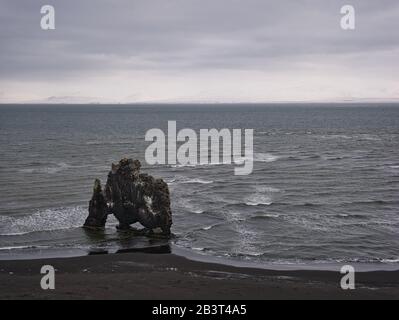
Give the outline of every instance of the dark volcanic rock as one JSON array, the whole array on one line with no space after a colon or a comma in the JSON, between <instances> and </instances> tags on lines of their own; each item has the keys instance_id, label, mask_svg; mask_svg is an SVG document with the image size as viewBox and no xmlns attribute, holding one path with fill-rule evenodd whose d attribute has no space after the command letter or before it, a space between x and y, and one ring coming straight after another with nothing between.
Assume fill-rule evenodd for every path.
<instances>
[{"instance_id":1,"label":"dark volcanic rock","mask_svg":"<svg viewBox=\"0 0 399 320\"><path fill-rule=\"evenodd\" d=\"M108 213L107 206L107 202L102 191L101 184L100 180L96 179L94 185L92 198L89 203L89 215L85 222L85 227L96 228L103 228L106 222Z\"/></svg>"},{"instance_id":2,"label":"dark volcanic rock","mask_svg":"<svg viewBox=\"0 0 399 320\"><path fill-rule=\"evenodd\" d=\"M168 185L161 179L156 179L149 175L140 173L141 164L138 160L126 159L122 159L117 166L112 163L112 169L109 173L107 183L103 192L100 181L96 180L91 201L89 207L89 215L85 222L84 226L88 228L101 228L105 226L106 220L108 214L114 214L119 222L119 229L129 229L130 225L139 222L150 232L158 232L169 236L172 223L172 215L170 207L170 197Z\"/></svg>"}]
</instances>

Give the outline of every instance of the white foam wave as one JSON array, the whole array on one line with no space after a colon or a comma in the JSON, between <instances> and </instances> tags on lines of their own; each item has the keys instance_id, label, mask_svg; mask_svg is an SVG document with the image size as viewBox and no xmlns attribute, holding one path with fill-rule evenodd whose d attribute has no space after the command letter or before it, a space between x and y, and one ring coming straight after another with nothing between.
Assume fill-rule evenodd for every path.
<instances>
[{"instance_id":1,"label":"white foam wave","mask_svg":"<svg viewBox=\"0 0 399 320\"><path fill-rule=\"evenodd\" d=\"M186 181L181 182L184 184L211 184L214 182L210 180L196 179L190 179Z\"/></svg>"},{"instance_id":2,"label":"white foam wave","mask_svg":"<svg viewBox=\"0 0 399 320\"><path fill-rule=\"evenodd\" d=\"M384 263L399 263L399 258L395 259L382 259L381 262Z\"/></svg>"},{"instance_id":3,"label":"white foam wave","mask_svg":"<svg viewBox=\"0 0 399 320\"><path fill-rule=\"evenodd\" d=\"M270 197L266 196L258 196L257 195L250 197L245 203L246 205L251 206L268 205L268 206L273 204L272 200Z\"/></svg>"},{"instance_id":4,"label":"white foam wave","mask_svg":"<svg viewBox=\"0 0 399 320\"><path fill-rule=\"evenodd\" d=\"M193 167L198 167L209 166L213 166L228 165L228 163L218 162L212 162L208 163L201 163L191 164L192 163L185 164L181 164L171 165L171 168L176 168Z\"/></svg>"},{"instance_id":5,"label":"white foam wave","mask_svg":"<svg viewBox=\"0 0 399 320\"><path fill-rule=\"evenodd\" d=\"M54 174L67 169L71 168L71 166L63 162L61 162L57 164L56 165L44 167L32 168L27 168L19 170L19 172L24 173L32 174L33 173L39 173L50 174Z\"/></svg>"},{"instance_id":6,"label":"white foam wave","mask_svg":"<svg viewBox=\"0 0 399 320\"><path fill-rule=\"evenodd\" d=\"M358 138L362 140L373 141L381 141L381 138L375 135L367 134L360 134L359 133Z\"/></svg>"},{"instance_id":7,"label":"white foam wave","mask_svg":"<svg viewBox=\"0 0 399 320\"><path fill-rule=\"evenodd\" d=\"M278 214L263 214L259 217L272 218L278 218L281 216Z\"/></svg>"},{"instance_id":8,"label":"white foam wave","mask_svg":"<svg viewBox=\"0 0 399 320\"><path fill-rule=\"evenodd\" d=\"M0 251L6 251L16 249L26 249L31 247L29 246L12 246L8 247L0 247Z\"/></svg>"},{"instance_id":9,"label":"white foam wave","mask_svg":"<svg viewBox=\"0 0 399 320\"><path fill-rule=\"evenodd\" d=\"M211 184L215 181L196 178L190 178L182 176L176 176L167 183L172 184Z\"/></svg>"},{"instance_id":10,"label":"white foam wave","mask_svg":"<svg viewBox=\"0 0 399 320\"><path fill-rule=\"evenodd\" d=\"M38 249L38 248L42 249L49 248L48 246L10 246L8 247L0 247L0 251L18 250L25 249Z\"/></svg>"},{"instance_id":11,"label":"white foam wave","mask_svg":"<svg viewBox=\"0 0 399 320\"><path fill-rule=\"evenodd\" d=\"M255 189L255 193L247 197L245 201L245 204L249 206L253 206L266 205L268 206L273 204L273 198L275 193L278 193L282 191L279 189L267 186L256 186Z\"/></svg>"},{"instance_id":12,"label":"white foam wave","mask_svg":"<svg viewBox=\"0 0 399 320\"><path fill-rule=\"evenodd\" d=\"M259 162L268 163L274 162L280 159L282 157L268 153L254 153L253 157L240 157L234 160L235 164L240 165L242 165L247 161Z\"/></svg>"},{"instance_id":13,"label":"white foam wave","mask_svg":"<svg viewBox=\"0 0 399 320\"><path fill-rule=\"evenodd\" d=\"M192 180L188 180L182 183L193 183L206 184L210 184L214 182L211 180L194 179L193 179Z\"/></svg>"},{"instance_id":14,"label":"white foam wave","mask_svg":"<svg viewBox=\"0 0 399 320\"><path fill-rule=\"evenodd\" d=\"M0 235L7 236L27 234L32 232L60 230L78 227L82 226L87 215L87 209L82 207L71 207L69 208L48 209L43 211L39 211L33 214L29 215L15 217L11 216L0 216Z\"/></svg>"},{"instance_id":15,"label":"white foam wave","mask_svg":"<svg viewBox=\"0 0 399 320\"><path fill-rule=\"evenodd\" d=\"M222 224L218 223L215 223L217 224L214 224L201 228L202 230L207 231L208 231Z\"/></svg>"},{"instance_id":16,"label":"white foam wave","mask_svg":"<svg viewBox=\"0 0 399 320\"><path fill-rule=\"evenodd\" d=\"M254 161L259 162L265 162L267 163L274 162L280 159L280 157L269 153L255 153L254 156Z\"/></svg>"}]
</instances>

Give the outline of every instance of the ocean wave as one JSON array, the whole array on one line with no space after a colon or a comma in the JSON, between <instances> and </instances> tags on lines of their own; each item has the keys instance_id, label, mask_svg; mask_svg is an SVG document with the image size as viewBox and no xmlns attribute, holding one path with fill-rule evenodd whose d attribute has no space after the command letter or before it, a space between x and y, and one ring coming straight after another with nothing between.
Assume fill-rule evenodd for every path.
<instances>
[{"instance_id":1,"label":"ocean wave","mask_svg":"<svg viewBox=\"0 0 399 320\"><path fill-rule=\"evenodd\" d=\"M218 162L200 163L175 164L170 166L171 168L198 167L211 166L236 165L243 165L246 161L259 162L268 163L275 162L283 157L269 153L258 153L254 152L253 156L248 156L236 155L232 157L232 161L228 162L224 162L222 161Z\"/></svg>"},{"instance_id":2,"label":"ocean wave","mask_svg":"<svg viewBox=\"0 0 399 320\"><path fill-rule=\"evenodd\" d=\"M273 200L274 194L279 193L282 191L279 189L268 186L256 186L255 189L255 193L251 195L246 198L244 203L248 206L259 206L264 205L269 206L273 204Z\"/></svg>"},{"instance_id":3,"label":"ocean wave","mask_svg":"<svg viewBox=\"0 0 399 320\"><path fill-rule=\"evenodd\" d=\"M206 231L208 231L212 229L221 225L223 223L217 223L207 226L201 228L201 230Z\"/></svg>"},{"instance_id":4,"label":"ocean wave","mask_svg":"<svg viewBox=\"0 0 399 320\"><path fill-rule=\"evenodd\" d=\"M186 211L197 214L201 214L205 212L206 211L202 208L201 208L196 204L194 204L192 200L190 202L190 199L185 196L182 196L177 198L174 205L177 207L175 211L179 211L182 210L183 212Z\"/></svg>"},{"instance_id":5,"label":"ocean wave","mask_svg":"<svg viewBox=\"0 0 399 320\"><path fill-rule=\"evenodd\" d=\"M10 246L8 247L0 247L0 251L20 250L25 249L44 249L51 248L48 246Z\"/></svg>"},{"instance_id":6,"label":"ocean wave","mask_svg":"<svg viewBox=\"0 0 399 320\"><path fill-rule=\"evenodd\" d=\"M254 216L250 218L251 220L264 219L276 219L280 217L282 215L278 214L269 214L265 213L267 214L262 214Z\"/></svg>"},{"instance_id":7,"label":"ocean wave","mask_svg":"<svg viewBox=\"0 0 399 320\"><path fill-rule=\"evenodd\" d=\"M214 182L210 180L205 180L197 178L195 179L189 179L185 181L180 182L183 184L211 184Z\"/></svg>"},{"instance_id":8,"label":"ocean wave","mask_svg":"<svg viewBox=\"0 0 399 320\"><path fill-rule=\"evenodd\" d=\"M399 258L388 258L390 259L374 257L376 258L355 257L353 258L346 257L338 258L327 258L323 259L315 258L293 258L270 258L270 254L257 250L252 250L245 252L241 251L233 252L217 253L218 257L219 256L230 258L237 258L241 260L255 261L262 258L262 262L274 265L286 266L290 265L297 266L302 266L311 265L315 266L320 265L331 265L335 268L336 264L349 264L353 263L360 264L373 264L377 265L382 264L399 264ZM207 251L204 248L200 251Z\"/></svg>"},{"instance_id":9,"label":"ocean wave","mask_svg":"<svg viewBox=\"0 0 399 320\"><path fill-rule=\"evenodd\" d=\"M382 139L378 136L370 134L358 134L360 135L356 135L356 138L361 140L372 141L381 141Z\"/></svg>"},{"instance_id":10,"label":"ocean wave","mask_svg":"<svg viewBox=\"0 0 399 320\"><path fill-rule=\"evenodd\" d=\"M353 137L351 136L340 134L333 134L329 135L321 135L320 138L325 139L342 139L346 140L353 139Z\"/></svg>"},{"instance_id":11,"label":"ocean wave","mask_svg":"<svg viewBox=\"0 0 399 320\"><path fill-rule=\"evenodd\" d=\"M121 145L125 145L134 144L134 141L127 141L119 140L109 141L91 140L93 141L88 141L87 140L86 145Z\"/></svg>"},{"instance_id":12,"label":"ocean wave","mask_svg":"<svg viewBox=\"0 0 399 320\"><path fill-rule=\"evenodd\" d=\"M381 259L381 262L384 263L389 263L387 264L392 263L399 263L399 258L395 258L397 259Z\"/></svg>"},{"instance_id":13,"label":"ocean wave","mask_svg":"<svg viewBox=\"0 0 399 320\"><path fill-rule=\"evenodd\" d=\"M267 186L261 186L257 185L255 189L258 191L256 192L263 192L274 193L278 193L282 192L282 190L278 188Z\"/></svg>"},{"instance_id":14,"label":"ocean wave","mask_svg":"<svg viewBox=\"0 0 399 320\"><path fill-rule=\"evenodd\" d=\"M207 231L211 230L215 225L210 225L212 226L203 227L202 230Z\"/></svg>"},{"instance_id":15,"label":"ocean wave","mask_svg":"<svg viewBox=\"0 0 399 320\"><path fill-rule=\"evenodd\" d=\"M311 160L318 159L322 159L326 160L325 158L318 154L311 154L309 155L292 155L285 158L286 160L293 161Z\"/></svg>"},{"instance_id":16,"label":"ocean wave","mask_svg":"<svg viewBox=\"0 0 399 320\"><path fill-rule=\"evenodd\" d=\"M179 168L192 167L190 168L198 167L215 166L227 165L231 165L231 163L217 162L211 162L207 163L199 163L191 164L193 163L182 164L170 165L171 168Z\"/></svg>"},{"instance_id":17,"label":"ocean wave","mask_svg":"<svg viewBox=\"0 0 399 320\"><path fill-rule=\"evenodd\" d=\"M205 212L205 210L197 209L193 209L190 211L196 214L201 214Z\"/></svg>"},{"instance_id":18,"label":"ocean wave","mask_svg":"<svg viewBox=\"0 0 399 320\"><path fill-rule=\"evenodd\" d=\"M272 264L279 265L325 265L331 264L333 265L337 264L349 264L353 263L360 264L399 264L399 258L381 258L377 257L373 258L360 257L324 258L326 259L312 258L270 258L269 254L259 251L255 251L253 250L249 252L230 252L222 254L227 257L234 258L239 258L247 260L253 260L250 258L268 258L262 261Z\"/></svg>"},{"instance_id":19,"label":"ocean wave","mask_svg":"<svg viewBox=\"0 0 399 320\"><path fill-rule=\"evenodd\" d=\"M243 217L242 212L230 211L229 211L224 214L224 215L227 221L231 223L242 222L247 220L245 219L247 218Z\"/></svg>"},{"instance_id":20,"label":"ocean wave","mask_svg":"<svg viewBox=\"0 0 399 320\"><path fill-rule=\"evenodd\" d=\"M43 231L53 231L74 228L82 226L87 215L87 209L82 207L72 207L68 208L48 209L43 211L39 211L33 214L29 215L15 217L11 216L0 216L0 236L8 236L28 234L29 233Z\"/></svg>"},{"instance_id":21,"label":"ocean wave","mask_svg":"<svg viewBox=\"0 0 399 320\"><path fill-rule=\"evenodd\" d=\"M321 158L326 161L333 161L342 160L347 158L347 156L322 156Z\"/></svg>"},{"instance_id":22,"label":"ocean wave","mask_svg":"<svg viewBox=\"0 0 399 320\"><path fill-rule=\"evenodd\" d=\"M281 157L281 156L274 155L270 153L254 153L253 157L245 157L239 156L239 158L237 159L235 159L234 163L238 165L242 165L247 161L259 162L268 163L274 162L282 158Z\"/></svg>"},{"instance_id":23,"label":"ocean wave","mask_svg":"<svg viewBox=\"0 0 399 320\"><path fill-rule=\"evenodd\" d=\"M320 207L324 205L322 204L320 204L307 202L302 204L301 204L298 206L309 207Z\"/></svg>"},{"instance_id":24,"label":"ocean wave","mask_svg":"<svg viewBox=\"0 0 399 320\"><path fill-rule=\"evenodd\" d=\"M342 202L337 201L335 204L335 207L343 206L362 205L395 205L399 204L399 201L376 200L366 200L364 201ZM287 205L297 207L321 207L328 206L331 204L327 203L313 203L309 202L293 204L291 203L284 203L282 202L277 204L282 205ZM356 215L350 215L351 217L355 217L358 215L354 214ZM342 214L343 217L346 214ZM364 216L360 215L358 216L360 216Z\"/></svg>"},{"instance_id":25,"label":"ocean wave","mask_svg":"<svg viewBox=\"0 0 399 320\"><path fill-rule=\"evenodd\" d=\"M199 178L190 178L182 176L175 176L175 177L168 181L166 182L171 185L176 184L211 184L215 182L211 180L207 180Z\"/></svg>"},{"instance_id":26,"label":"ocean wave","mask_svg":"<svg viewBox=\"0 0 399 320\"><path fill-rule=\"evenodd\" d=\"M356 134L349 136L351 135L337 134L332 134L330 135L321 135L320 138L325 139L333 139L352 140L350 139L356 140L375 141L380 141L382 140L379 136L371 134Z\"/></svg>"},{"instance_id":27,"label":"ocean wave","mask_svg":"<svg viewBox=\"0 0 399 320\"><path fill-rule=\"evenodd\" d=\"M259 135L273 135L273 136L278 134L277 132L269 131L256 131L256 134Z\"/></svg>"},{"instance_id":28,"label":"ocean wave","mask_svg":"<svg viewBox=\"0 0 399 320\"><path fill-rule=\"evenodd\" d=\"M321 159L322 157L321 155L317 154L313 154L311 155L305 156L306 159Z\"/></svg>"},{"instance_id":29,"label":"ocean wave","mask_svg":"<svg viewBox=\"0 0 399 320\"><path fill-rule=\"evenodd\" d=\"M199 165L200 164L175 164L177 165L172 165L169 167L174 168L180 168L191 167L195 167Z\"/></svg>"},{"instance_id":30,"label":"ocean wave","mask_svg":"<svg viewBox=\"0 0 399 320\"><path fill-rule=\"evenodd\" d=\"M93 168L100 169L106 169L109 167L103 166L95 166L93 167L90 164L74 165L63 162L56 163L52 163L45 165L42 163L38 163L34 162L29 165L31 167L17 170L21 173L32 174L36 173L49 174L54 174L63 171L72 169L87 168L91 167Z\"/></svg>"},{"instance_id":31,"label":"ocean wave","mask_svg":"<svg viewBox=\"0 0 399 320\"><path fill-rule=\"evenodd\" d=\"M244 203L248 206L257 206L264 205L269 206L273 204L272 200L270 197L266 196L251 196L248 201Z\"/></svg>"},{"instance_id":32,"label":"ocean wave","mask_svg":"<svg viewBox=\"0 0 399 320\"><path fill-rule=\"evenodd\" d=\"M350 263L379 264L388 264L399 263L399 259L391 259L381 258L377 257L373 258L356 257L352 258L345 257L345 258L334 258L322 260L318 259L308 259L310 260L309 261L313 261L316 263ZM306 259L305 262L308 261Z\"/></svg>"},{"instance_id":33,"label":"ocean wave","mask_svg":"<svg viewBox=\"0 0 399 320\"><path fill-rule=\"evenodd\" d=\"M367 218L367 216L359 214L351 214L339 213L341 214L336 214L335 217L342 218L358 219L362 219Z\"/></svg>"},{"instance_id":34,"label":"ocean wave","mask_svg":"<svg viewBox=\"0 0 399 320\"><path fill-rule=\"evenodd\" d=\"M224 256L232 258L242 258L246 259L251 258L260 257L264 255L264 253L255 251L251 252L233 252L225 253Z\"/></svg>"},{"instance_id":35,"label":"ocean wave","mask_svg":"<svg viewBox=\"0 0 399 320\"><path fill-rule=\"evenodd\" d=\"M280 159L282 157L268 153L255 153L254 156L254 161L257 162L265 162L267 163L274 162Z\"/></svg>"},{"instance_id":36,"label":"ocean wave","mask_svg":"<svg viewBox=\"0 0 399 320\"><path fill-rule=\"evenodd\" d=\"M390 165L392 166L388 166L388 170L386 171L393 173L393 174L397 174L399 171L399 165Z\"/></svg>"},{"instance_id":37,"label":"ocean wave","mask_svg":"<svg viewBox=\"0 0 399 320\"><path fill-rule=\"evenodd\" d=\"M72 166L67 164L63 162L60 162L60 163L50 166L34 168L30 168L20 169L19 172L24 173L31 174L35 173L54 174L68 169L72 167Z\"/></svg>"},{"instance_id":38,"label":"ocean wave","mask_svg":"<svg viewBox=\"0 0 399 320\"><path fill-rule=\"evenodd\" d=\"M348 202L336 203L339 205L395 205L399 204L399 201L395 201L379 200L367 200L363 201L358 201Z\"/></svg>"}]
</instances>

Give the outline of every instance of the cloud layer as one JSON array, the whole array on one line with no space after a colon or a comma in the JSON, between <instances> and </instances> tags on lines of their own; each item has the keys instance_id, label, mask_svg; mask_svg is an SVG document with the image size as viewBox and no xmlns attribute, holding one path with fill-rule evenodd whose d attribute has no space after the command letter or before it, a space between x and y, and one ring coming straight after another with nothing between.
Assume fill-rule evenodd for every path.
<instances>
[{"instance_id":1,"label":"cloud layer","mask_svg":"<svg viewBox=\"0 0 399 320\"><path fill-rule=\"evenodd\" d=\"M343 31L340 27L340 8L344 3L337 1L302 0L298 1L236 0L93 0L49 1L56 9L56 30L42 31L40 25L42 0L0 0L0 102L27 102L36 101L59 102L140 102L144 101L171 102L235 102L302 101L385 100L399 99L399 18L399 3L395 0L351 0L356 10L356 31Z\"/></svg>"}]
</instances>

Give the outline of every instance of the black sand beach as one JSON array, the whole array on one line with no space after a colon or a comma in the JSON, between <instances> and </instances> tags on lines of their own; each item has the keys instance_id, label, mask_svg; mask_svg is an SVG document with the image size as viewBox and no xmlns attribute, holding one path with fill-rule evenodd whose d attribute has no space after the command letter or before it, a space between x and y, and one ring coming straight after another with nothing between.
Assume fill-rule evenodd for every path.
<instances>
[{"instance_id":1,"label":"black sand beach","mask_svg":"<svg viewBox=\"0 0 399 320\"><path fill-rule=\"evenodd\" d=\"M85 257L57 259L0 261L0 299L153 299L187 300L192 299L230 299L234 300L259 299L399 299L399 271L364 272L356 274L356 290L344 291L340 288L340 280L342 276L339 272L323 271L277 271L249 268L243 268L195 261L172 254L127 253L123 254L95 255ZM56 270L56 290L43 291L40 287L40 270L43 265L52 265Z\"/></svg>"}]
</instances>

